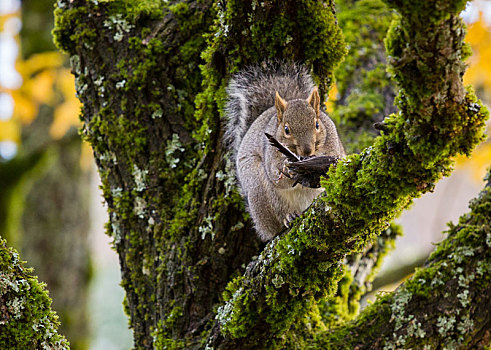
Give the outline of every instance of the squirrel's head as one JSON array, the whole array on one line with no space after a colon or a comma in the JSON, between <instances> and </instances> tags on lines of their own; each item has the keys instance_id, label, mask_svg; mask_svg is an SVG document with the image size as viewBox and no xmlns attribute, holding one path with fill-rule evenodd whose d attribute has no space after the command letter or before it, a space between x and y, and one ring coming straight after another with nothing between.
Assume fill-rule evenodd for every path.
<instances>
[{"instance_id":1,"label":"squirrel's head","mask_svg":"<svg viewBox=\"0 0 491 350\"><path fill-rule=\"evenodd\" d=\"M300 156L310 156L315 154L319 147L326 137L326 130L320 118L320 97L316 86L310 95L307 99L300 99L285 101L276 91L275 100L275 105L277 113L278 123L276 138L285 145L293 152Z\"/></svg>"}]
</instances>

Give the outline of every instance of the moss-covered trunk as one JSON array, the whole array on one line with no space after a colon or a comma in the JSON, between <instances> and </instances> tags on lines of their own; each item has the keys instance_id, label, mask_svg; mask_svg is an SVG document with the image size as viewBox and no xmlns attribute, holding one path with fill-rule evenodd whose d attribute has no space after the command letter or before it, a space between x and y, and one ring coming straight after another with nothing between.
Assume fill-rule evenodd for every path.
<instances>
[{"instance_id":1,"label":"moss-covered trunk","mask_svg":"<svg viewBox=\"0 0 491 350\"><path fill-rule=\"evenodd\" d=\"M97 4L82 1L64 4L58 11L57 39L64 49L70 51L78 92L84 104L84 135L92 144L102 180L104 195L109 208L110 223L108 229L120 258L123 286L126 291L127 308L137 347L146 348L200 343L203 332L214 317L213 306L219 302L220 294L232 274L240 270L259 250L259 242L244 219L240 200L236 194L226 199L226 191L233 190L223 171L223 151L217 128L210 123L218 123L218 114L210 122L194 118L194 101L203 81L199 66L204 63L200 57L207 45L202 35L209 31L216 13L210 1L182 2L164 9L153 3L136 4L114 2ZM206 144L207 150L203 152L204 143L195 141L200 128L213 130L213 143Z\"/></svg>"},{"instance_id":2,"label":"moss-covered trunk","mask_svg":"<svg viewBox=\"0 0 491 350\"><path fill-rule=\"evenodd\" d=\"M330 343L325 331L342 326L346 316L335 306L337 293L348 295L343 286L350 286L353 276L343 271L345 255L364 252L366 257L353 259L351 266L367 266L368 275L385 242L378 239L374 255L368 248L382 232L393 237L386 224L415 197L428 190L451 166L451 156L469 152L480 139L486 113L471 92L465 92L460 81L467 49L462 43L464 28L456 16L466 2L401 2L394 5L403 17L393 24L388 43L392 73L399 85L398 114L385 118L382 135L373 141L373 146L341 162L324 183L326 193L291 231L264 246L257 240L234 185L234 176L222 143L223 123L220 114L225 98L225 87L231 73L255 62L274 58L301 61L310 68L324 95L328 90L335 68L347 50L331 1L177 1L169 4L155 1L119 1L105 2L73 0L57 2L55 35L58 46L70 55L78 94L83 103L84 135L93 147L111 220L107 228L120 257L122 284L126 292L126 308L134 334L135 348L291 348ZM393 107L365 110L374 121ZM382 94L382 105L391 101L391 91L383 86L373 94ZM345 96L354 89L345 77ZM379 65L372 75L385 77ZM381 344L390 344L392 338L383 337Z\"/></svg>"}]
</instances>

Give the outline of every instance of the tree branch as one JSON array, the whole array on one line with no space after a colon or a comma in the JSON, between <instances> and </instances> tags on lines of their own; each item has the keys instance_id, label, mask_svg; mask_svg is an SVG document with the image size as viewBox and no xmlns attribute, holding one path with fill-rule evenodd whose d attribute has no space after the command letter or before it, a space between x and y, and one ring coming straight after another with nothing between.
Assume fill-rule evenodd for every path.
<instances>
[{"instance_id":1,"label":"tree branch","mask_svg":"<svg viewBox=\"0 0 491 350\"><path fill-rule=\"evenodd\" d=\"M414 349L437 348L484 349L491 340L491 285L489 279L491 268L491 238L490 234L491 218L489 214L491 206L491 187L489 182L479 196L470 203L471 212L462 216L457 225L451 226L446 239L440 243L427 261L424 268L417 270L413 277L398 288L396 292L381 295L376 302L368 307L352 322L333 330L319 333L310 344L314 348L333 349ZM491 167L487 176L491 176Z\"/></svg>"},{"instance_id":2,"label":"tree branch","mask_svg":"<svg viewBox=\"0 0 491 350\"><path fill-rule=\"evenodd\" d=\"M39 282L36 277L32 275L32 269L26 268L19 258L19 254L12 248L7 247L5 240L0 237L0 344L3 349L39 349L43 348L54 349L68 349L68 343L64 337L56 332L59 325L58 317L51 309L51 301L45 288L45 284Z\"/></svg>"}]
</instances>

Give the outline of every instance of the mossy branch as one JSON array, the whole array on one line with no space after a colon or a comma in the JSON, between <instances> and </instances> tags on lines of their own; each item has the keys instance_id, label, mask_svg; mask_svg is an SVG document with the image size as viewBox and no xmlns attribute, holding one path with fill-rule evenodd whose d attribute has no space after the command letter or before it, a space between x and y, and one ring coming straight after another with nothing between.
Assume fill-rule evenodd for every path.
<instances>
[{"instance_id":1,"label":"mossy branch","mask_svg":"<svg viewBox=\"0 0 491 350\"><path fill-rule=\"evenodd\" d=\"M32 275L32 269L26 268L19 258L19 254L12 248L7 247L5 240L0 237L0 348L16 350L31 349L51 349L60 350L69 348L68 341L56 331L59 325L58 317L51 309L51 301L43 283L39 282L36 277Z\"/></svg>"},{"instance_id":2,"label":"mossy branch","mask_svg":"<svg viewBox=\"0 0 491 350\"><path fill-rule=\"evenodd\" d=\"M451 225L447 237L425 263L425 267L419 270L395 292L379 296L376 302L365 309L354 321L336 329L317 334L310 344L311 348L334 349L415 349L435 348L482 349L490 343L491 315L491 231L491 180L482 192L470 204L471 212L462 216L457 225ZM487 176L491 179L491 167Z\"/></svg>"},{"instance_id":3,"label":"mossy branch","mask_svg":"<svg viewBox=\"0 0 491 350\"><path fill-rule=\"evenodd\" d=\"M412 199L433 188L435 182L450 171L453 157L459 154L468 154L482 138L484 123L489 114L472 93L463 89L462 78L467 51L463 43L464 27L458 15L463 5L434 2L431 10L416 16L402 17L393 24L386 41L391 64L391 71L400 88L397 105L401 113L385 118L385 133L376 139L373 146L340 162L334 171L330 171L323 184L327 191L292 230L271 242L256 261L250 264L245 274L230 285L226 304L220 308L217 316L222 332L231 337L253 339L257 344L280 345L282 335L305 310L310 300L332 294L341 275L341 261L345 255L360 250L378 234ZM406 3L402 2L398 8L404 15Z\"/></svg>"}]
</instances>

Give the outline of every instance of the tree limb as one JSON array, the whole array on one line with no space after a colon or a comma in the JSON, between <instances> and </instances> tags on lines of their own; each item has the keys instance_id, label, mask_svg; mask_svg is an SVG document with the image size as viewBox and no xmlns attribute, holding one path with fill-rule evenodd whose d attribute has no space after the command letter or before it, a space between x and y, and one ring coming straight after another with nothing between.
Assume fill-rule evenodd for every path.
<instances>
[{"instance_id":1,"label":"tree limb","mask_svg":"<svg viewBox=\"0 0 491 350\"><path fill-rule=\"evenodd\" d=\"M317 334L310 344L313 348L334 349L415 349L438 348L483 349L491 342L491 284L489 280L491 269L491 238L490 234L491 220L490 212L491 204L491 187L489 182L482 192L470 204L471 212L462 216L457 225L451 227L445 240L439 244L427 261L424 267L416 271L414 275L394 292L379 296L378 300L367 308L352 322L335 329ZM487 176L491 176L491 167Z\"/></svg>"},{"instance_id":2,"label":"tree limb","mask_svg":"<svg viewBox=\"0 0 491 350\"><path fill-rule=\"evenodd\" d=\"M44 348L60 350L69 348L68 341L56 331L59 325L58 317L51 309L51 301L45 288L45 284L38 281L36 277L32 275L32 269L26 268L19 258L19 254L12 248L7 247L5 240L0 237L0 343L4 349L39 349Z\"/></svg>"}]
</instances>

